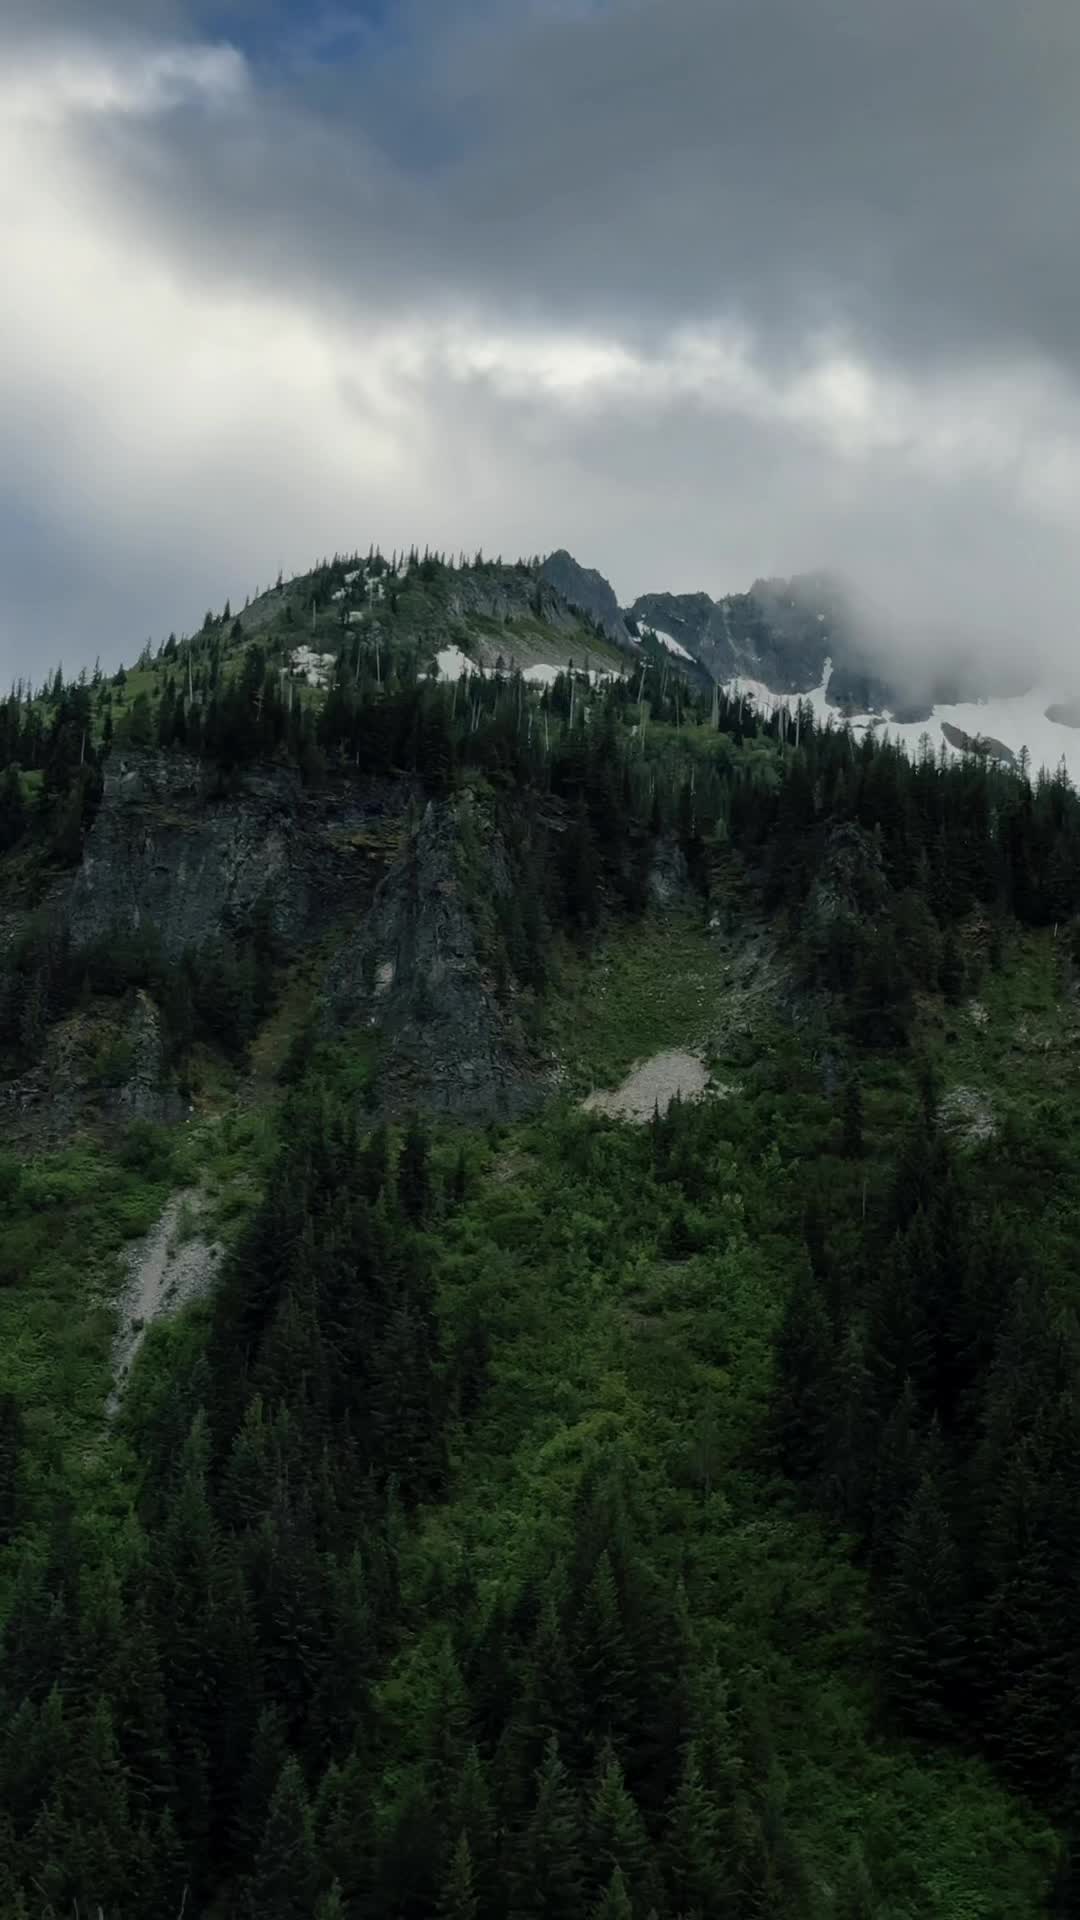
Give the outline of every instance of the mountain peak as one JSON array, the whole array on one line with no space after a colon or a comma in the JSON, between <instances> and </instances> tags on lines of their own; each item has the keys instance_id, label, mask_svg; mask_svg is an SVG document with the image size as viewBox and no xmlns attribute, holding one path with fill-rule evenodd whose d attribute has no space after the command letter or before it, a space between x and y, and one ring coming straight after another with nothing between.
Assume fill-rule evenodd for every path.
<instances>
[{"instance_id":1,"label":"mountain peak","mask_svg":"<svg viewBox=\"0 0 1080 1920\"><path fill-rule=\"evenodd\" d=\"M557 590L569 604L584 613L590 614L613 640L625 642L630 638L615 592L610 583L598 570L584 567L565 549L557 549L544 560L540 569L541 577Z\"/></svg>"}]
</instances>

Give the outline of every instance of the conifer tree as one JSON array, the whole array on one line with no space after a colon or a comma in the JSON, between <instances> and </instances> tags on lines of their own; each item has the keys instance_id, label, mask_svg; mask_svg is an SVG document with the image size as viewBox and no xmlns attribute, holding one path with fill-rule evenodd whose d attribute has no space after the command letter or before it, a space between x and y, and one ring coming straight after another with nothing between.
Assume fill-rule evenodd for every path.
<instances>
[{"instance_id":1,"label":"conifer tree","mask_svg":"<svg viewBox=\"0 0 1080 1920\"><path fill-rule=\"evenodd\" d=\"M443 1883L437 1910L441 1920L477 1920L479 1909L474 1887L471 1854L467 1835L463 1829L457 1839Z\"/></svg>"},{"instance_id":2,"label":"conifer tree","mask_svg":"<svg viewBox=\"0 0 1080 1920\"><path fill-rule=\"evenodd\" d=\"M553 1736L549 1741L537 1776L535 1805L522 1840L518 1865L519 1876L515 1912L534 1920L579 1920L584 1908L584 1876L578 1804L559 1754L558 1742Z\"/></svg>"},{"instance_id":3,"label":"conifer tree","mask_svg":"<svg viewBox=\"0 0 1080 1920\"><path fill-rule=\"evenodd\" d=\"M591 1920L633 1920L633 1905L622 1870L616 1867L604 1892L592 1909Z\"/></svg>"},{"instance_id":4,"label":"conifer tree","mask_svg":"<svg viewBox=\"0 0 1080 1920\"><path fill-rule=\"evenodd\" d=\"M415 1224L421 1224L426 1220L431 1202L428 1142L426 1132L415 1114L406 1129L398 1166L398 1198L403 1214Z\"/></svg>"},{"instance_id":5,"label":"conifer tree","mask_svg":"<svg viewBox=\"0 0 1080 1920\"><path fill-rule=\"evenodd\" d=\"M649 1860L649 1842L640 1812L625 1784L622 1768L613 1749L608 1745L602 1750L588 1811L585 1854L589 1880L599 1899L610 1886L610 1875L620 1872L627 1886L638 1888L642 1883Z\"/></svg>"},{"instance_id":6,"label":"conifer tree","mask_svg":"<svg viewBox=\"0 0 1080 1920\"><path fill-rule=\"evenodd\" d=\"M6 852L17 844L26 830L28 818L19 768L10 764L0 779L0 853Z\"/></svg>"},{"instance_id":7,"label":"conifer tree","mask_svg":"<svg viewBox=\"0 0 1080 1920\"><path fill-rule=\"evenodd\" d=\"M844 1083L842 1145L845 1156L854 1159L861 1158L864 1150L863 1129L863 1106L861 1085L857 1073L850 1072Z\"/></svg>"},{"instance_id":8,"label":"conifer tree","mask_svg":"<svg viewBox=\"0 0 1080 1920\"><path fill-rule=\"evenodd\" d=\"M495 1884L496 1821L491 1796L480 1755L475 1745L469 1745L449 1797L447 1816L447 1831L450 1836L464 1837L468 1844L472 1884L482 1911L494 1897Z\"/></svg>"},{"instance_id":9,"label":"conifer tree","mask_svg":"<svg viewBox=\"0 0 1080 1920\"><path fill-rule=\"evenodd\" d=\"M316 1898L316 1867L312 1836L311 1814L298 1761L290 1754L282 1768L270 1805L250 1884L249 1903L252 1914L260 1920L311 1920Z\"/></svg>"},{"instance_id":10,"label":"conifer tree","mask_svg":"<svg viewBox=\"0 0 1080 1920\"><path fill-rule=\"evenodd\" d=\"M664 1852L665 1875L675 1911L687 1914L699 1913L703 1920L720 1920L727 1904L728 1889L723 1856L719 1812L703 1781L696 1745L692 1742L686 1750L680 1779L671 1812Z\"/></svg>"},{"instance_id":11,"label":"conifer tree","mask_svg":"<svg viewBox=\"0 0 1080 1920\"><path fill-rule=\"evenodd\" d=\"M2 1391L0 1395L0 1547L6 1546L14 1536L18 1515L18 1474L23 1441L23 1422L18 1403L13 1394Z\"/></svg>"},{"instance_id":12,"label":"conifer tree","mask_svg":"<svg viewBox=\"0 0 1080 1920\"><path fill-rule=\"evenodd\" d=\"M832 1331L817 1283L805 1258L797 1266L776 1342L777 1391L774 1399L773 1426L778 1454L783 1469L794 1477L813 1478L824 1467L831 1381L834 1362Z\"/></svg>"},{"instance_id":13,"label":"conifer tree","mask_svg":"<svg viewBox=\"0 0 1080 1920\"><path fill-rule=\"evenodd\" d=\"M894 1569L886 1593L887 1656L890 1688L896 1707L908 1725L924 1733L941 1733L950 1723L961 1676L963 1597L959 1560L938 1476L925 1470L911 1502L900 1533Z\"/></svg>"}]
</instances>

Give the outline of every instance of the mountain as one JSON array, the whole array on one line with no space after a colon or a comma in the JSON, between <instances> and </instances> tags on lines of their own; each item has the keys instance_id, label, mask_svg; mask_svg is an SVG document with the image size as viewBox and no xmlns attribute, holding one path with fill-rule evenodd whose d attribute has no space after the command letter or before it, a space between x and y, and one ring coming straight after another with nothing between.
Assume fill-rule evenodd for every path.
<instances>
[{"instance_id":1,"label":"mountain","mask_svg":"<svg viewBox=\"0 0 1080 1920\"><path fill-rule=\"evenodd\" d=\"M1077 737L1077 703L1031 683L1019 655L1012 665L987 667L974 649L942 649L931 669L896 648L888 656L862 627L857 610L842 584L826 574L755 581L749 591L713 601L707 594L646 593L626 611L631 627L655 630L663 642L682 650L719 685L748 694L765 710L785 708L793 717L801 699L809 698L819 722L849 723L856 733L882 729L916 755L928 739L931 749L993 754L1016 763L1025 749L1032 768L1054 771L1063 761L1073 779L1080 782L1080 741Z\"/></svg>"},{"instance_id":2,"label":"mountain","mask_svg":"<svg viewBox=\"0 0 1080 1920\"><path fill-rule=\"evenodd\" d=\"M827 575L806 575L787 580L757 580L747 593L731 594L716 602L704 593L681 595L651 593L640 596L629 610L634 620L677 638L721 685L742 677L759 683L776 693L806 693L823 684L826 659L832 662L831 698L837 706L872 712L911 702L872 665L843 588Z\"/></svg>"},{"instance_id":3,"label":"mountain","mask_svg":"<svg viewBox=\"0 0 1080 1920\"><path fill-rule=\"evenodd\" d=\"M1080 1704L1068 1631L1079 1540L1075 1220L1080 1216L1080 800L1066 781L1030 781L995 740L955 727L957 754L921 761L837 725L821 648L844 640L824 586L761 585L718 606L653 597L659 641L632 612L624 643L537 566L416 553L337 557L141 654L128 670L11 692L0 717L0 1913L312 1915L313 1920L720 1915L1048 1916L1077 1906L1073 1733Z\"/></svg>"},{"instance_id":4,"label":"mountain","mask_svg":"<svg viewBox=\"0 0 1080 1920\"><path fill-rule=\"evenodd\" d=\"M583 567L563 548L547 556L540 569L541 577L553 587L570 606L588 614L611 639L625 644L630 638L613 586L596 570Z\"/></svg>"}]
</instances>

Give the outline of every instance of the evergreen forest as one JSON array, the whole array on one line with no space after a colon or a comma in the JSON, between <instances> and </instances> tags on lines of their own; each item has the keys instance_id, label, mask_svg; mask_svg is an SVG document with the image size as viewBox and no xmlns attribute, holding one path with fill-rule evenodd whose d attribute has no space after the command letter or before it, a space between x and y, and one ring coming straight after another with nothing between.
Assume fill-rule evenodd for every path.
<instances>
[{"instance_id":1,"label":"evergreen forest","mask_svg":"<svg viewBox=\"0 0 1080 1920\"><path fill-rule=\"evenodd\" d=\"M224 615L126 675L15 690L0 711L0 1084L21 1085L70 1033L148 1004L184 1114L149 1120L108 1103L129 1065L115 1040L96 1063L95 1097L48 1140L11 1128L0 1152L0 1916L150 1920L1027 1920L1080 1913L1080 1296L1080 801L1063 772L1007 771L980 755L910 757L871 732L773 713L682 676L654 649L639 672L604 681L567 667L540 689L511 668L441 683L384 612L383 648L331 622L343 561L304 584L335 664L319 694L284 677L279 647L299 616L284 599L267 634ZM199 763L208 808L229 809L259 768L286 769L304 803L378 785L402 796L402 847L435 815L454 824L454 892L474 924L485 993L528 1050L534 1098L481 1121L388 1095L381 1033L327 1012L317 984L325 952L289 946L270 904L178 954L149 923L80 945L49 910L100 833L118 758ZM213 1285L151 1326L116 1405L110 1402L120 1261L173 1197L198 1190L223 1251ZM710 1088L632 1125L583 1102L659 1050L683 1047L706 1062ZM434 591L445 563L415 557Z\"/></svg>"}]
</instances>

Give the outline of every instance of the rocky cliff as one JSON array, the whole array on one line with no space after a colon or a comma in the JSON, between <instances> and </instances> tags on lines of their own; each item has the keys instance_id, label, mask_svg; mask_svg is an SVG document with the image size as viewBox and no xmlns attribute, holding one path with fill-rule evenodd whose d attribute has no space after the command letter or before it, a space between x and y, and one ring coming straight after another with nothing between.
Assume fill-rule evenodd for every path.
<instances>
[{"instance_id":1,"label":"rocky cliff","mask_svg":"<svg viewBox=\"0 0 1080 1920\"><path fill-rule=\"evenodd\" d=\"M279 942L289 948L317 935L342 914L360 909L370 900L381 865L379 837L402 819L409 793L402 783L373 782L362 788L308 794L295 773L275 768L256 769L227 782L202 763L183 755L146 751L114 754L107 763L103 798L69 894L66 918L72 945L86 946L119 932L154 926L169 960L248 923L263 902Z\"/></svg>"},{"instance_id":2,"label":"rocky cliff","mask_svg":"<svg viewBox=\"0 0 1080 1920\"><path fill-rule=\"evenodd\" d=\"M873 685L841 590L826 576L813 575L787 580L757 580L748 593L732 594L714 602L707 593L680 594L652 593L640 596L630 611L640 623L659 628L687 647L717 681L725 682L738 675L759 680L777 692L804 693L822 684L826 657L833 659L834 698L842 702L856 691L872 706L879 703L886 686Z\"/></svg>"},{"instance_id":3,"label":"rocky cliff","mask_svg":"<svg viewBox=\"0 0 1080 1920\"><path fill-rule=\"evenodd\" d=\"M226 781L186 756L147 751L114 754L107 765L103 800L60 913L72 950L99 947L118 934L155 929L165 959L174 962L266 916L280 960L287 962L321 939L329 955L314 977L313 993L324 1035L362 1029L378 1042L378 1105L392 1114L417 1106L472 1119L511 1116L531 1105L540 1086L516 1010L514 987L499 956L498 916L514 885L508 854L494 821L467 796L424 803L406 781L377 782L309 793L295 774L269 766ZM109 1057L125 1064L108 1099L116 1111L140 1117L163 1116L169 1101L153 1004L141 994L107 1035ZM106 1043L100 1031L84 1036L85 1023L72 1026L73 1065L63 1077L76 1100L91 1092L101 1108L97 1059ZM49 1059L19 1087L18 1106L36 1106L56 1063Z\"/></svg>"},{"instance_id":4,"label":"rocky cliff","mask_svg":"<svg viewBox=\"0 0 1080 1920\"><path fill-rule=\"evenodd\" d=\"M545 559L541 568L541 576L571 607L579 609L593 618L608 636L617 642L628 643L630 636L613 587L598 570L581 566L566 549L558 549Z\"/></svg>"},{"instance_id":5,"label":"rocky cliff","mask_svg":"<svg viewBox=\"0 0 1080 1920\"><path fill-rule=\"evenodd\" d=\"M514 882L502 838L466 795L456 800L431 800L378 889L370 910L344 938L326 972L324 994L328 1016L336 1026L360 1021L378 1033L381 1048L379 1079L380 1103L392 1113L418 1105L466 1119L508 1118L530 1107L542 1089L516 1014L513 995L499 979L484 933L493 909L509 896Z\"/></svg>"}]
</instances>

